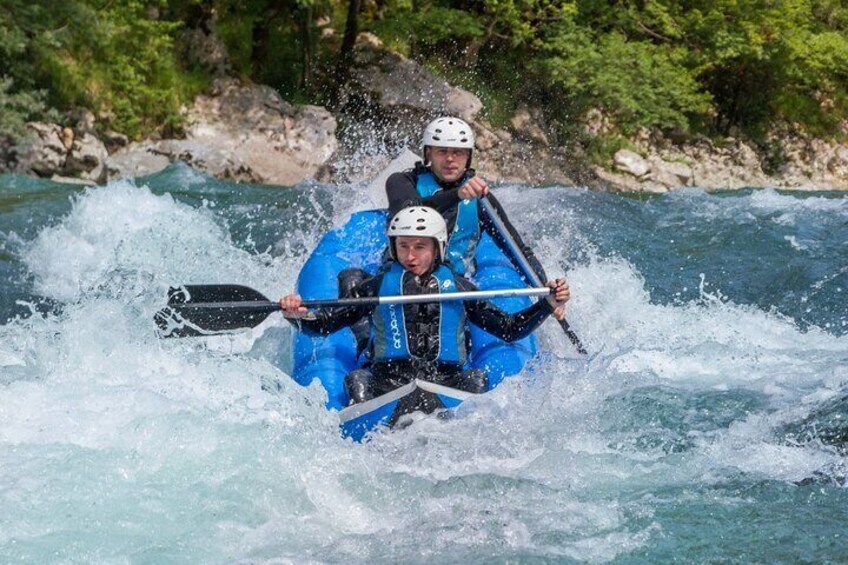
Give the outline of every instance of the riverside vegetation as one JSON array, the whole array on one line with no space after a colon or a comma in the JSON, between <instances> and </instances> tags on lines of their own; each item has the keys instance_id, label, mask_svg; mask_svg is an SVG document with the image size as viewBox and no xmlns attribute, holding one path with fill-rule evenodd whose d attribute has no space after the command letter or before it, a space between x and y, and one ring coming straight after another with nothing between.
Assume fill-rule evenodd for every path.
<instances>
[{"instance_id":1,"label":"riverside vegetation","mask_svg":"<svg viewBox=\"0 0 848 565\"><path fill-rule=\"evenodd\" d=\"M588 164L610 166L619 149L640 149L639 139L660 137L680 142L706 140L716 145L741 139L757 150L763 171L777 171L785 159L785 146L774 140L797 134L843 144L848 134L848 7L839 0L634 1L538 0L81 0L0 0L0 135L8 148L25 136L27 121L57 121L79 107L93 111L99 132L118 131L132 139L180 136L184 123L183 106L212 87L214 78L224 75L274 87L285 100L340 109L340 91L349 79L357 33L368 30L389 48L481 97L485 119L493 128L505 127L521 108L532 108L551 146L569 146L571 156ZM217 37L224 55L203 58L192 57L198 35Z\"/></svg>"}]
</instances>

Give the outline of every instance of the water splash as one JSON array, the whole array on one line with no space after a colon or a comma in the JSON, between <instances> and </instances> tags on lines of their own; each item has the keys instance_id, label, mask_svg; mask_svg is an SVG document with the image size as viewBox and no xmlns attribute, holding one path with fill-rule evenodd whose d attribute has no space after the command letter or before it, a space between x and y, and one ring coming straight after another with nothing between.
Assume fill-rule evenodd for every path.
<instances>
[{"instance_id":1,"label":"water splash","mask_svg":"<svg viewBox=\"0 0 848 565\"><path fill-rule=\"evenodd\" d=\"M840 303L845 254L812 223L837 231L845 216L845 198L758 193L715 196L694 190L644 202L569 188L499 187L496 194L552 275L567 274L574 293L568 319L593 355L577 358L556 324L547 323L539 330L543 353L523 374L459 410L452 420L423 419L401 433L378 434L364 446L342 440L318 384L303 389L286 376L291 329L276 316L255 332L213 339L158 340L152 320L170 285L197 282L242 283L273 297L290 289L306 255L325 229L357 208L357 186L327 187L311 182L288 190L227 184L178 168L137 183L124 182L77 192L29 232L14 220L1 231L18 235L11 260L28 275L12 284L24 313L0 327L0 553L3 561L283 562L287 561L414 562L441 560L665 561L684 554L697 561L838 559L842 548L814 541L841 535L848 499L838 480L845 470L842 437L848 337L826 324L845 321L845 313L826 309ZM730 232L779 269L789 262L812 277L780 277L755 268L734 270L741 243L725 248ZM748 286L807 296L804 316L776 298L764 306L743 290ZM785 238L789 226L807 249L795 249ZM49 298L54 307L40 308L28 295ZM745 536L754 522L757 539Z\"/></svg>"}]
</instances>

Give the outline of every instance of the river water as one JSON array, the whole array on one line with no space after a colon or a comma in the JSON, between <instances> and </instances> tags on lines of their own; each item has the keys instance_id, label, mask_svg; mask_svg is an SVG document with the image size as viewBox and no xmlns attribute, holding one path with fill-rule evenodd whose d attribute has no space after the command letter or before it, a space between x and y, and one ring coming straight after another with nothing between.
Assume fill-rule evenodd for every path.
<instances>
[{"instance_id":1,"label":"river water","mask_svg":"<svg viewBox=\"0 0 848 565\"><path fill-rule=\"evenodd\" d=\"M364 445L342 440L320 385L303 388L289 380L291 330L276 316L253 332L210 339L157 339L152 318L171 284L239 282L275 298L292 289L299 269L323 233L361 205L358 188L306 183L290 188L227 184L177 165L151 177L89 189L0 175L0 563L241 563L336 562L717 563L848 563L848 306L848 194L749 191L709 194L695 188L662 196L631 197L567 187L498 186L496 193L551 275L568 274L573 290L569 319L591 354L579 359L553 321L538 330L542 353L527 371L460 409L453 420L423 419L401 433L381 433Z\"/></svg>"}]
</instances>

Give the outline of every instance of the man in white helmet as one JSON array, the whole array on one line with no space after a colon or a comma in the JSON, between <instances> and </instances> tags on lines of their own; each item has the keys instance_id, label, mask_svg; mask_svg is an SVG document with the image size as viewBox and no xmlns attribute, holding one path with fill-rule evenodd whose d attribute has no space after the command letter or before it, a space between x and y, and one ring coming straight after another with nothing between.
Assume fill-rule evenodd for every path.
<instances>
[{"instance_id":1,"label":"man in white helmet","mask_svg":"<svg viewBox=\"0 0 848 565\"><path fill-rule=\"evenodd\" d=\"M533 331L557 308L563 308L570 295L567 283L561 279L547 283L555 293L516 314L507 314L488 301L456 301L398 305L358 306L318 309L311 312L303 307L301 296L290 294L280 300L284 316L301 331L311 335L327 335L353 324L365 316L369 319L370 337L363 368L346 375L345 388L353 404L362 402L400 387L416 378L430 381L468 392L481 393L487 389L487 377L481 369L462 370L467 358L465 327L466 319L507 342L521 339ZM468 279L456 275L444 262L448 237L446 223L440 214L432 208L415 206L400 210L391 220L387 229L393 261L387 270L356 285L349 295L355 297L463 292L478 290Z\"/></svg>"},{"instance_id":2,"label":"man in white helmet","mask_svg":"<svg viewBox=\"0 0 848 565\"><path fill-rule=\"evenodd\" d=\"M483 231L488 232L497 245L510 257L506 243L488 216L481 211L479 198L486 195L512 237L527 259L530 265L543 281L547 279L543 268L530 248L524 244L520 236L508 220L502 206L489 191L487 183L471 167L475 140L472 128L464 121L455 117L440 117L429 123L424 131L422 143L424 160L410 170L393 174L387 179L386 186L390 217L408 206L422 205L434 208L445 217L450 235L446 255L453 269L462 276L473 277L476 270L475 251ZM557 319L564 319L564 308L554 313Z\"/></svg>"}]
</instances>

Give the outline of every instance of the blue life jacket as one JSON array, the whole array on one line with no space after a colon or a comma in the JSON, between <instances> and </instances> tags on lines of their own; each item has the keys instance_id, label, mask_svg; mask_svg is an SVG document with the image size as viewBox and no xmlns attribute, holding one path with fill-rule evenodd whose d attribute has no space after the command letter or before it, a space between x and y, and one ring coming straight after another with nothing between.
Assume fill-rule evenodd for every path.
<instances>
[{"instance_id":1,"label":"blue life jacket","mask_svg":"<svg viewBox=\"0 0 848 565\"><path fill-rule=\"evenodd\" d=\"M480 239L480 224L477 198L469 200L462 200L458 205L456 220L454 227L449 236L445 259L449 262L456 273L460 275L473 276L476 269L476 264L474 258L477 246ZM432 172L427 171L418 175L416 188L422 199L431 196L442 189Z\"/></svg>"},{"instance_id":2,"label":"blue life jacket","mask_svg":"<svg viewBox=\"0 0 848 565\"><path fill-rule=\"evenodd\" d=\"M376 307L372 318L371 335L374 362L414 359L409 347L409 338L402 304L384 304ZM439 352L436 362L464 365L467 356L465 340L465 309L463 301L450 301L439 303ZM379 292L379 296L403 295L404 276L415 276L403 268L397 261L384 274ZM451 269L441 264L432 275L438 281L440 294L457 292L455 277Z\"/></svg>"}]
</instances>

